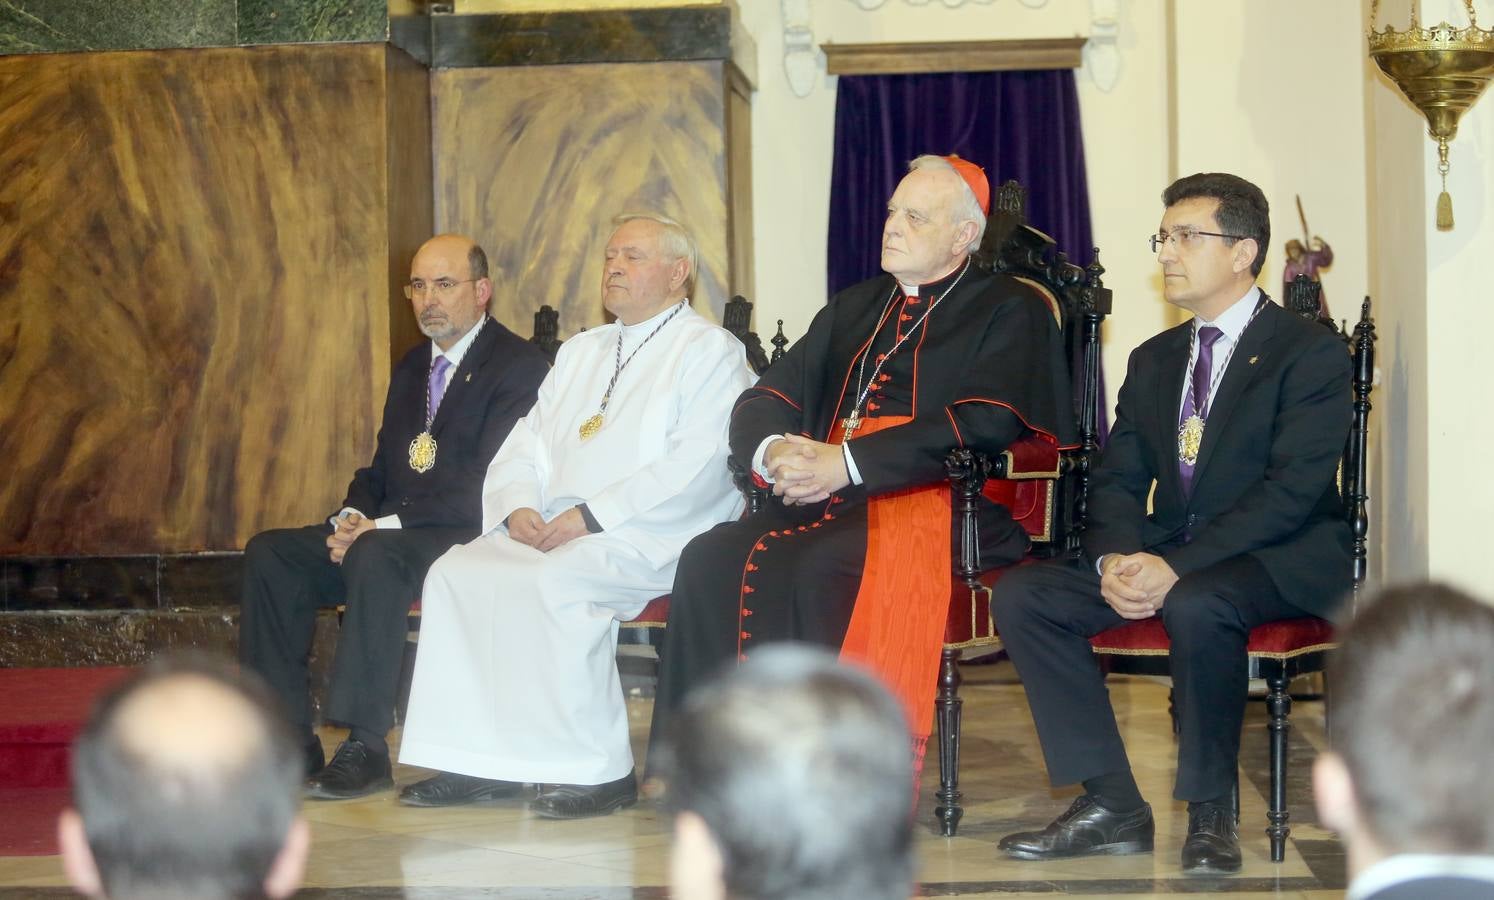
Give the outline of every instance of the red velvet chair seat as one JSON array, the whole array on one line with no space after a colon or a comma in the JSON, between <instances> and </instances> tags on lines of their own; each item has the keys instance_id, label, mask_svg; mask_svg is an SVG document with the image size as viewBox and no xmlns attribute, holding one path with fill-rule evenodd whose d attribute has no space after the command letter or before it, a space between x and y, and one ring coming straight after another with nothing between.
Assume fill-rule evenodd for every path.
<instances>
[{"instance_id":1,"label":"red velvet chair seat","mask_svg":"<svg viewBox=\"0 0 1494 900\"><path fill-rule=\"evenodd\" d=\"M1267 623L1252 630L1247 646L1247 655L1256 658L1284 660L1312 653L1320 653L1334 647L1333 626L1325 620L1314 617L1303 617ZM1171 643L1160 618L1152 618L1111 628L1090 639L1096 653L1124 656L1167 656Z\"/></svg>"},{"instance_id":2,"label":"red velvet chair seat","mask_svg":"<svg viewBox=\"0 0 1494 900\"><path fill-rule=\"evenodd\" d=\"M622 627L643 628L655 627L662 628L666 626L668 617L671 597L669 593L652 599L642 612L632 620L622 623Z\"/></svg>"}]
</instances>

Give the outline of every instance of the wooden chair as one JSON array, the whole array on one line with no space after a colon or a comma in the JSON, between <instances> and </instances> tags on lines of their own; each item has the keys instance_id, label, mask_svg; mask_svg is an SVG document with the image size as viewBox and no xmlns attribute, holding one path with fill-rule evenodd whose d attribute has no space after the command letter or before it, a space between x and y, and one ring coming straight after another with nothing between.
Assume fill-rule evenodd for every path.
<instances>
[{"instance_id":1,"label":"wooden chair","mask_svg":"<svg viewBox=\"0 0 1494 900\"><path fill-rule=\"evenodd\" d=\"M993 460L968 450L954 450L946 461L960 537L935 704L940 770L935 812L943 836L955 836L963 813L959 783L962 701L958 694L962 680L960 659L999 652L1002 646L990 610L992 587L1010 567L987 571L980 561L976 510L980 494L1007 507L1032 538L1032 546L1023 564L1078 549L1083 527L1089 472L1099 453L1101 394L1100 328L1111 309L1111 291L1104 287L1098 257L1086 270L1069 263L1052 238L1024 223L1024 191L1010 180L999 189L977 262L996 272L1006 273L1036 288L1050 306L1063 333L1075 391L1074 414L1080 441L1078 447L1061 450L1033 437L1019 442Z\"/></svg>"},{"instance_id":2,"label":"wooden chair","mask_svg":"<svg viewBox=\"0 0 1494 900\"><path fill-rule=\"evenodd\" d=\"M1033 539L1032 558L1042 558L1078 546L1078 529L1083 521L1084 483L1097 448L1100 399L1099 328L1110 309L1110 292L1102 284L1103 267L1096 262L1086 270L1069 263L1050 237L1024 223L1024 190L1012 180L999 189L980 249L974 255L976 265L1020 279L1039 290L1062 329L1079 389L1074 409L1081 437L1080 447L1061 451L1041 439L1022 440L993 461L971 451L955 451L947 461L961 544L946 626L936 705L941 783L936 811L944 835L954 835L963 812L959 806L958 773L961 712L959 660L966 650L995 651L1001 647L989 611L990 586L1000 573L981 573L976 515L979 494L1006 505ZM639 616L621 627L638 635L639 642L652 643L667 624L669 597L654 599ZM761 509L767 494L754 486L743 461L729 460L737 486L745 493L748 515ZM787 343L779 320L772 361L781 356Z\"/></svg>"},{"instance_id":3,"label":"wooden chair","mask_svg":"<svg viewBox=\"0 0 1494 900\"><path fill-rule=\"evenodd\" d=\"M1270 790L1267 829L1273 862L1282 862L1289 830L1286 800L1287 743L1292 700L1286 688L1298 676L1322 672L1327 653L1334 645L1332 624L1314 616L1268 623L1252 630L1247 647L1249 677L1266 681L1270 764ZM1366 537L1368 532L1366 454L1371 389L1373 385L1375 331L1368 298L1363 302L1360 319L1350 336L1318 313L1316 282L1307 287L1294 285L1286 307L1319 321L1345 337L1353 357L1353 423L1341 463L1340 484L1345 516L1352 530L1352 571L1355 599L1364 581L1367 567ZM1092 638L1090 643L1109 672L1169 676L1169 638L1158 617L1112 628ZM1238 819L1238 783L1236 813Z\"/></svg>"}]
</instances>

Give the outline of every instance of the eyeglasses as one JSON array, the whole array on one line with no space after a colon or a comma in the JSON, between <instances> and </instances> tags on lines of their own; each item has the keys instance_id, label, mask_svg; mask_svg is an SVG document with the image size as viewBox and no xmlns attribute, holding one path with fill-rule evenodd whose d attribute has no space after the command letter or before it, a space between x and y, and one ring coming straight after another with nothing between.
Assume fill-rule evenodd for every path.
<instances>
[{"instance_id":1,"label":"eyeglasses","mask_svg":"<svg viewBox=\"0 0 1494 900\"><path fill-rule=\"evenodd\" d=\"M1175 229L1171 232L1159 232L1149 236L1153 253L1160 252L1161 247L1166 244L1170 244L1175 247L1191 249L1197 246L1200 238L1207 236L1218 237L1233 240L1244 240L1247 236L1202 231L1186 226Z\"/></svg>"},{"instance_id":2,"label":"eyeglasses","mask_svg":"<svg viewBox=\"0 0 1494 900\"><path fill-rule=\"evenodd\" d=\"M414 280L404 286L403 293L407 299L413 299L417 296L424 296L428 294L436 296L444 296L461 284L472 283L480 279L470 279L459 281L444 278L428 283L419 279Z\"/></svg>"}]
</instances>

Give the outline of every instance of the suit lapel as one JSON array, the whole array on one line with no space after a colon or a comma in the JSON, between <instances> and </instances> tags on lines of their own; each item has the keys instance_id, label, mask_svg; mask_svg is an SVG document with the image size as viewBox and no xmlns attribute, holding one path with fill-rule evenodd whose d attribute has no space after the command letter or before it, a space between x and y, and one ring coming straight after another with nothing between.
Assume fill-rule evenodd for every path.
<instances>
[{"instance_id":1,"label":"suit lapel","mask_svg":"<svg viewBox=\"0 0 1494 900\"><path fill-rule=\"evenodd\" d=\"M1156 400L1156 413L1161 440L1158 445L1163 448L1164 461L1158 472L1159 490L1169 490L1181 496L1176 449L1176 441L1185 371L1187 367L1192 335L1192 321L1174 329L1158 360L1159 370Z\"/></svg>"},{"instance_id":2,"label":"suit lapel","mask_svg":"<svg viewBox=\"0 0 1494 900\"><path fill-rule=\"evenodd\" d=\"M462 403L465 395L473 390L471 382L473 377L489 363L497 338L497 330L485 322L480 333L476 336L453 374L431 427L432 435L439 435L445 423L455 414L451 412Z\"/></svg>"},{"instance_id":3,"label":"suit lapel","mask_svg":"<svg viewBox=\"0 0 1494 900\"><path fill-rule=\"evenodd\" d=\"M1198 461L1194 474L1194 486L1199 483L1243 391L1265 367L1259 363L1267 355L1269 342L1275 331L1276 317L1282 311L1263 294L1266 305L1246 329L1233 353L1210 408Z\"/></svg>"}]
</instances>

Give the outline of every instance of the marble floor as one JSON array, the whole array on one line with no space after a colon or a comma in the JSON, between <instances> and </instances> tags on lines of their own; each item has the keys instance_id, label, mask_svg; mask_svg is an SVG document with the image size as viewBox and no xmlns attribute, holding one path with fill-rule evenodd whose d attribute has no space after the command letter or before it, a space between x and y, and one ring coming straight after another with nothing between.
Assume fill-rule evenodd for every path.
<instances>
[{"instance_id":1,"label":"marble floor","mask_svg":"<svg viewBox=\"0 0 1494 900\"><path fill-rule=\"evenodd\" d=\"M920 897L1228 895L1232 898L1341 898L1344 860L1335 839L1318 825L1309 798L1308 763L1323 739L1322 704L1313 700L1294 703L1289 794L1292 833L1284 863L1270 863L1264 828L1268 774L1263 703L1252 702L1247 717L1242 764L1242 839L1245 867L1237 877L1189 878L1179 873L1178 854L1187 819L1182 805L1168 800L1175 752L1168 719L1166 683L1147 679L1112 677L1111 691L1140 785L1157 812L1158 848L1153 856L1084 859L1052 864L1013 861L997 855L995 844L1008 831L1041 826L1066 807L1074 791L1047 789L1036 738L1019 683L1008 664L966 666L962 786L967 809L957 838L938 837L932 812L939 773L933 754L924 777L919 821ZM479 808L425 810L400 807L389 793L359 800L306 805L314 840L304 897L517 898L524 900L667 898L669 827L659 808L650 801L606 818L573 822L536 819L517 801ZM0 858L0 898L67 896L57 858ZM636 753L641 755L651 710L651 701L638 696L628 701ZM400 765L395 779L402 784L423 777L424 771ZM330 750L342 734L329 728L322 737Z\"/></svg>"}]
</instances>

